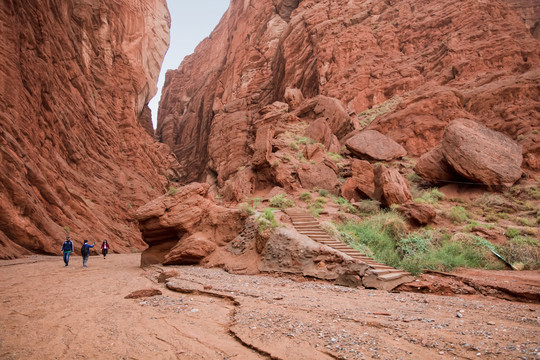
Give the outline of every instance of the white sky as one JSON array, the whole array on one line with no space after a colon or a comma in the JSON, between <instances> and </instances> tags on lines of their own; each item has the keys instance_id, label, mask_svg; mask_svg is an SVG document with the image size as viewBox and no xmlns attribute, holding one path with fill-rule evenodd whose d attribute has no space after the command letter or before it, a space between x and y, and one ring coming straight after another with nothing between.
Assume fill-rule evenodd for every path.
<instances>
[{"instance_id":1,"label":"white sky","mask_svg":"<svg viewBox=\"0 0 540 360\"><path fill-rule=\"evenodd\" d=\"M229 0L202 0L198 1L178 0L167 0L167 2L171 17L170 44L169 49L164 59L158 83L158 92L154 98L150 101L149 106L151 108L154 128L157 126L157 112L162 89L165 79L165 74L168 69L177 69L185 56L192 54L197 45L212 32L227 9L229 5Z\"/></svg>"}]
</instances>

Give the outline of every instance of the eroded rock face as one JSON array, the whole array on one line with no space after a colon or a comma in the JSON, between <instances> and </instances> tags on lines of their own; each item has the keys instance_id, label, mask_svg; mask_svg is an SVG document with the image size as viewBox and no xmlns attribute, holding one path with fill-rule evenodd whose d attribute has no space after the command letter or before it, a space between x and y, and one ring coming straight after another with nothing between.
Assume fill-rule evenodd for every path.
<instances>
[{"instance_id":1,"label":"eroded rock face","mask_svg":"<svg viewBox=\"0 0 540 360\"><path fill-rule=\"evenodd\" d=\"M68 227L78 249L83 239L101 243L106 237L115 251L127 251L131 248L143 248L140 233L132 221L134 209L162 193L168 184L168 169L173 161L166 146L156 144L138 123L148 126L149 112L147 104L156 92L156 84L163 57L168 47L170 22L165 0L138 0L104 1L100 0L32 1L6 0L0 6L0 20L2 27L0 38L0 164L0 258L16 257L29 252L58 254Z\"/></svg>"},{"instance_id":2,"label":"eroded rock face","mask_svg":"<svg viewBox=\"0 0 540 360\"><path fill-rule=\"evenodd\" d=\"M539 119L540 48L537 41L512 7L525 9L529 7L518 2L479 2L474 0L431 2L412 0L391 4L384 0L340 2L333 0L269 1L253 0L247 6L245 1L233 0L227 12L212 34L199 45L194 54L186 58L177 71L169 71L160 107L157 136L175 151L182 165L182 181L202 180L215 172L219 183L235 176L237 167L250 165L253 140L262 124L299 118L311 125L312 135L322 140L327 148L329 136L320 119L324 119L333 135L341 140L353 129L377 130L403 146L410 156L420 156L437 145L450 121L461 116L474 119L516 139L523 145L527 167L539 167ZM259 112L276 101L289 104L289 115ZM278 169L280 180L269 180L289 188L284 169ZM234 154L230 160L235 165L225 166L228 154Z\"/></svg>"},{"instance_id":3,"label":"eroded rock face","mask_svg":"<svg viewBox=\"0 0 540 360\"><path fill-rule=\"evenodd\" d=\"M210 186L208 184L192 183L178 189L174 195L164 195L144 205L137 210L136 216L143 239L150 247L142 253L140 265L145 266L154 263L177 264L192 264L197 263L215 250L217 245L223 245L234 239L243 227L243 215L238 211L219 206L207 197Z\"/></svg>"},{"instance_id":4,"label":"eroded rock face","mask_svg":"<svg viewBox=\"0 0 540 360\"><path fill-rule=\"evenodd\" d=\"M446 161L455 171L466 178L492 187L505 186L510 187L522 176L521 164L523 159L521 146L504 134L491 130L476 122L465 119L457 119L449 125L444 135L441 146Z\"/></svg>"}]
</instances>

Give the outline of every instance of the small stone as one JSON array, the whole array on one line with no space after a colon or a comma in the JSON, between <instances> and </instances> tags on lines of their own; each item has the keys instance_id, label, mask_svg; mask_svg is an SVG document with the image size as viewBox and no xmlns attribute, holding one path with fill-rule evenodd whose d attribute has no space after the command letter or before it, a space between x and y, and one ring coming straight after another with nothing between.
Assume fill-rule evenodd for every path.
<instances>
[{"instance_id":1,"label":"small stone","mask_svg":"<svg viewBox=\"0 0 540 360\"><path fill-rule=\"evenodd\" d=\"M456 314L456 317L461 318L463 317L462 313L458 311Z\"/></svg>"},{"instance_id":2,"label":"small stone","mask_svg":"<svg viewBox=\"0 0 540 360\"><path fill-rule=\"evenodd\" d=\"M491 321L487 322L488 325L495 325L495 322Z\"/></svg>"}]
</instances>

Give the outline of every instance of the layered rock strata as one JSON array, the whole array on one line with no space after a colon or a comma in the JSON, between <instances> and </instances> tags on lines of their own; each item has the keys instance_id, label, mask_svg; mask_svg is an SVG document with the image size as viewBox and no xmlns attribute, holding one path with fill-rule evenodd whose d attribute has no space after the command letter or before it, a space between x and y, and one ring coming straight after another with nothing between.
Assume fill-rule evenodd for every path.
<instances>
[{"instance_id":1,"label":"layered rock strata","mask_svg":"<svg viewBox=\"0 0 540 360\"><path fill-rule=\"evenodd\" d=\"M335 146L334 136L344 143L351 130L376 130L400 144L410 156L420 156L439 144L446 126L455 118L469 118L508 135L523 147L524 167L540 169L540 86L540 47L522 18L518 2L479 2L475 0L427 2L415 0L397 1L342 2L331 0L277 1L273 2L232 0L230 7L213 33L198 46L194 54L186 58L177 70L168 72L159 113L157 136L174 150L181 162L181 181L202 180L214 183L220 188L233 189L241 199L260 186L293 187L300 179L292 172L292 179L286 180L260 163L262 153L253 147L259 135L270 136L267 130L259 130L264 126L303 121L308 123L310 129L307 133L328 148L341 152L340 146ZM249 185L240 193L238 185L243 182ZM266 160L273 158L272 153L265 153ZM274 106L271 117L268 106Z\"/></svg>"},{"instance_id":2,"label":"layered rock strata","mask_svg":"<svg viewBox=\"0 0 540 360\"><path fill-rule=\"evenodd\" d=\"M0 259L32 253L58 254L66 232L70 232L77 248L84 239L99 242L108 239L113 251L124 251L145 246L133 219L134 209L163 193L173 172L167 170L174 161L165 145L156 144L138 123L146 124L148 133L149 110L147 104L156 92L156 84L163 57L168 47L170 19L165 0L54 0L50 1L6 0L0 6L0 172Z\"/></svg>"}]
</instances>

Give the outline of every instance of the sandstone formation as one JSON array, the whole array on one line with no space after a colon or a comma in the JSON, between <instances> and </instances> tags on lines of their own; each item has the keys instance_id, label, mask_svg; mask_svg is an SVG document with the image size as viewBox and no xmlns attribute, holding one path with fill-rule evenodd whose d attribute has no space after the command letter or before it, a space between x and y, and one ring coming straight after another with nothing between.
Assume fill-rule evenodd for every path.
<instances>
[{"instance_id":1,"label":"sandstone formation","mask_svg":"<svg viewBox=\"0 0 540 360\"><path fill-rule=\"evenodd\" d=\"M523 149L526 166L532 169L540 167L539 109L540 49L531 29L536 15L522 16L537 7L530 1L480 2L474 0L427 2L411 0L396 3L380 0L365 2L339 2L332 0L277 1L273 2L232 0L228 10L217 27L176 70L168 72L159 112L157 137L172 148L180 160L182 182L208 181L237 201L258 189L278 185L289 191L312 182L305 180L305 172L284 148L294 140L286 140L283 134L306 124L304 135L322 143L327 151L337 151L335 139L342 141L354 130L376 130L400 144L410 156L420 156L437 145L451 120L464 117L477 121L518 140ZM327 171L318 165L308 171ZM243 181L247 186L240 192Z\"/></svg>"},{"instance_id":2,"label":"sandstone formation","mask_svg":"<svg viewBox=\"0 0 540 360\"><path fill-rule=\"evenodd\" d=\"M440 144L420 157L414 168L415 172L424 179L434 184L444 184L456 180L457 175L444 158L444 153Z\"/></svg>"},{"instance_id":3,"label":"sandstone formation","mask_svg":"<svg viewBox=\"0 0 540 360\"><path fill-rule=\"evenodd\" d=\"M445 131L441 145L445 160L458 173L468 179L494 187L503 186L511 187L522 175L521 164L523 159L521 146L504 134L491 130L476 122L464 119L459 119L452 122Z\"/></svg>"},{"instance_id":4,"label":"sandstone formation","mask_svg":"<svg viewBox=\"0 0 540 360\"><path fill-rule=\"evenodd\" d=\"M430 223L436 216L436 212L432 205L426 204L422 204L416 203L411 201L401 205L396 210L404 215L417 225L426 225Z\"/></svg>"},{"instance_id":5,"label":"sandstone formation","mask_svg":"<svg viewBox=\"0 0 540 360\"><path fill-rule=\"evenodd\" d=\"M379 160L388 161L403 157L407 155L406 150L399 144L375 130L365 130L353 136L347 140L345 144L350 151L355 155L361 158L371 160Z\"/></svg>"},{"instance_id":6,"label":"sandstone formation","mask_svg":"<svg viewBox=\"0 0 540 360\"><path fill-rule=\"evenodd\" d=\"M168 47L170 19L165 0L132 0L110 1L97 0L33 1L6 0L0 6L0 64L0 180L0 258L8 258L30 253L58 254L66 231L70 231L77 250L84 239L101 243L106 237L115 252L144 247L133 219L134 209L164 192L168 185L168 176L176 177L173 171L168 171L175 159L170 157L167 146L156 144L139 124L148 127L149 113L147 104L156 92L157 79L163 57Z\"/></svg>"},{"instance_id":7,"label":"sandstone formation","mask_svg":"<svg viewBox=\"0 0 540 360\"><path fill-rule=\"evenodd\" d=\"M233 210L216 205L213 201L207 198L209 184L192 183L178 189L177 193L170 195L164 195L144 205L137 210L136 216L143 239L150 247L143 252L141 259L141 266L157 263L176 264L190 264L197 263L216 249L216 245L224 245L234 239L243 227L243 215L237 210Z\"/></svg>"},{"instance_id":8,"label":"sandstone formation","mask_svg":"<svg viewBox=\"0 0 540 360\"><path fill-rule=\"evenodd\" d=\"M294 273L326 280L339 280L341 278L345 278L349 275L355 275L362 278L367 268L367 265L355 261L350 257L340 252L312 240L308 237L287 229L279 228L267 239L262 249L259 269L264 272L277 272Z\"/></svg>"},{"instance_id":9,"label":"sandstone formation","mask_svg":"<svg viewBox=\"0 0 540 360\"><path fill-rule=\"evenodd\" d=\"M347 200L355 202L365 199L370 199L374 198L374 173L373 166L368 161L353 159L351 166L351 177L348 178L341 188L341 195Z\"/></svg>"},{"instance_id":10,"label":"sandstone formation","mask_svg":"<svg viewBox=\"0 0 540 360\"><path fill-rule=\"evenodd\" d=\"M379 164L374 168L374 176L375 188L374 197L384 206L398 205L406 203L413 200L410 191L410 187L408 181L401 175L397 169L393 168L387 168L383 165Z\"/></svg>"}]
</instances>

